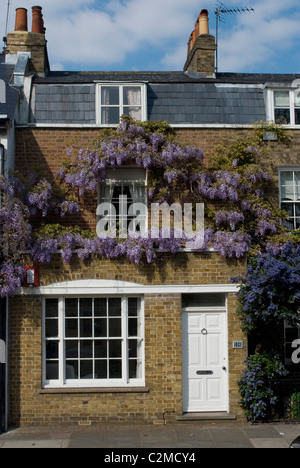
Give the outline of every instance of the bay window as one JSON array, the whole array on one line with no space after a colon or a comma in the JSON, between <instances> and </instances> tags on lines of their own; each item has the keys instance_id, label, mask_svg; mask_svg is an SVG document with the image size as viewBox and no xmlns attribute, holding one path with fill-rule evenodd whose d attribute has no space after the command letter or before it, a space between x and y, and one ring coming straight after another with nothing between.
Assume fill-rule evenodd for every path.
<instances>
[{"instance_id":1,"label":"bay window","mask_svg":"<svg viewBox=\"0 0 300 468\"><path fill-rule=\"evenodd\" d=\"M68 297L64 298L44 298L43 331L43 387L111 387L144 386L144 343L143 302L140 297L95 297L91 298L83 297Z\"/></svg>"}]
</instances>

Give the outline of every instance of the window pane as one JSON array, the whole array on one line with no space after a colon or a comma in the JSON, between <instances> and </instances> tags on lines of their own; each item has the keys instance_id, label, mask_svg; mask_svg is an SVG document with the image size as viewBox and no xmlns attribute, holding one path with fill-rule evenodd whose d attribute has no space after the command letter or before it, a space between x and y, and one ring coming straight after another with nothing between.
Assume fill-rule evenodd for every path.
<instances>
[{"instance_id":1,"label":"window pane","mask_svg":"<svg viewBox=\"0 0 300 468\"><path fill-rule=\"evenodd\" d=\"M283 224L288 230L293 230L295 229L294 220L292 217L290 221L284 221Z\"/></svg>"},{"instance_id":2,"label":"window pane","mask_svg":"<svg viewBox=\"0 0 300 468\"><path fill-rule=\"evenodd\" d=\"M91 299L83 298L85 299L80 299L80 317L92 317L92 299Z\"/></svg>"},{"instance_id":3,"label":"window pane","mask_svg":"<svg viewBox=\"0 0 300 468\"><path fill-rule=\"evenodd\" d=\"M140 106L141 104L141 88L136 86L124 86L123 89L123 105L126 106Z\"/></svg>"},{"instance_id":4,"label":"window pane","mask_svg":"<svg viewBox=\"0 0 300 468\"><path fill-rule=\"evenodd\" d=\"M129 358L135 358L137 357L138 347L138 340L129 340L128 344L129 344L128 352Z\"/></svg>"},{"instance_id":5,"label":"window pane","mask_svg":"<svg viewBox=\"0 0 300 468\"><path fill-rule=\"evenodd\" d=\"M133 336L138 336L138 319L136 318L129 318L128 321L128 336L132 337Z\"/></svg>"},{"instance_id":6,"label":"window pane","mask_svg":"<svg viewBox=\"0 0 300 468\"><path fill-rule=\"evenodd\" d=\"M67 361L66 366L66 379L78 379L78 362L77 360L75 361Z\"/></svg>"},{"instance_id":7,"label":"window pane","mask_svg":"<svg viewBox=\"0 0 300 468\"><path fill-rule=\"evenodd\" d=\"M120 317L121 315L121 298L110 298L109 301L109 316L112 317Z\"/></svg>"},{"instance_id":8,"label":"window pane","mask_svg":"<svg viewBox=\"0 0 300 468\"><path fill-rule=\"evenodd\" d=\"M294 183L294 175L293 171L283 171L280 173L281 183L283 185L293 185Z\"/></svg>"},{"instance_id":9,"label":"window pane","mask_svg":"<svg viewBox=\"0 0 300 468\"><path fill-rule=\"evenodd\" d=\"M92 326L92 319L81 319L80 322L80 337L92 337L93 333Z\"/></svg>"},{"instance_id":10,"label":"window pane","mask_svg":"<svg viewBox=\"0 0 300 468\"><path fill-rule=\"evenodd\" d=\"M58 318L58 299L46 299L46 317L49 318Z\"/></svg>"},{"instance_id":11,"label":"window pane","mask_svg":"<svg viewBox=\"0 0 300 468\"><path fill-rule=\"evenodd\" d=\"M80 342L80 358L88 358L92 359L93 357L93 341L87 340L85 340Z\"/></svg>"},{"instance_id":12,"label":"window pane","mask_svg":"<svg viewBox=\"0 0 300 468\"><path fill-rule=\"evenodd\" d=\"M292 217L294 217L294 204L288 203L283 203L282 205L282 209L286 211L287 211L288 214Z\"/></svg>"},{"instance_id":13,"label":"window pane","mask_svg":"<svg viewBox=\"0 0 300 468\"><path fill-rule=\"evenodd\" d=\"M290 95L289 91L275 91L274 94L274 103L275 107L289 108L290 106Z\"/></svg>"},{"instance_id":14,"label":"window pane","mask_svg":"<svg viewBox=\"0 0 300 468\"><path fill-rule=\"evenodd\" d=\"M46 358L47 360L52 359L58 359L58 341L48 341L46 344Z\"/></svg>"},{"instance_id":15,"label":"window pane","mask_svg":"<svg viewBox=\"0 0 300 468\"><path fill-rule=\"evenodd\" d=\"M94 346L94 350L95 358L106 358L107 356L107 343L109 343L105 340L97 341L99 340L96 340Z\"/></svg>"},{"instance_id":16,"label":"window pane","mask_svg":"<svg viewBox=\"0 0 300 468\"><path fill-rule=\"evenodd\" d=\"M132 316L134 317L138 316L138 299L136 298L129 298L128 301L128 316Z\"/></svg>"},{"instance_id":17,"label":"window pane","mask_svg":"<svg viewBox=\"0 0 300 468\"><path fill-rule=\"evenodd\" d=\"M109 322L109 337L121 337L121 319L110 319Z\"/></svg>"},{"instance_id":18,"label":"window pane","mask_svg":"<svg viewBox=\"0 0 300 468\"><path fill-rule=\"evenodd\" d=\"M132 379L141 378L141 369L142 369L140 360L135 360L135 359L129 361L129 378Z\"/></svg>"},{"instance_id":19,"label":"window pane","mask_svg":"<svg viewBox=\"0 0 300 468\"><path fill-rule=\"evenodd\" d=\"M300 108L300 91L296 91L294 95L295 97L295 107Z\"/></svg>"},{"instance_id":20,"label":"window pane","mask_svg":"<svg viewBox=\"0 0 300 468\"><path fill-rule=\"evenodd\" d=\"M78 315L78 299L66 299L65 302L65 316L68 317L77 317Z\"/></svg>"},{"instance_id":21,"label":"window pane","mask_svg":"<svg viewBox=\"0 0 300 468\"><path fill-rule=\"evenodd\" d=\"M101 89L101 101L102 105L119 105L119 87L117 86L110 86L112 87L106 86L102 86Z\"/></svg>"},{"instance_id":22,"label":"window pane","mask_svg":"<svg viewBox=\"0 0 300 468\"><path fill-rule=\"evenodd\" d=\"M66 319L65 328L65 335L67 338L70 337L78 337L78 320L76 319Z\"/></svg>"},{"instance_id":23,"label":"window pane","mask_svg":"<svg viewBox=\"0 0 300 468\"><path fill-rule=\"evenodd\" d=\"M101 111L101 122L104 124L119 124L120 118L120 114L119 107L103 107Z\"/></svg>"},{"instance_id":24,"label":"window pane","mask_svg":"<svg viewBox=\"0 0 300 468\"><path fill-rule=\"evenodd\" d=\"M94 299L94 313L95 317L106 317L107 313L107 299L105 298L98 298Z\"/></svg>"},{"instance_id":25,"label":"window pane","mask_svg":"<svg viewBox=\"0 0 300 468\"><path fill-rule=\"evenodd\" d=\"M80 378L83 379L93 379L93 361L91 360L86 361L84 360L85 361L80 361Z\"/></svg>"},{"instance_id":26,"label":"window pane","mask_svg":"<svg viewBox=\"0 0 300 468\"><path fill-rule=\"evenodd\" d=\"M102 360L100 361L95 361L95 378L98 379L107 379L107 361L102 361Z\"/></svg>"},{"instance_id":27,"label":"window pane","mask_svg":"<svg viewBox=\"0 0 300 468\"><path fill-rule=\"evenodd\" d=\"M58 319L46 319L46 327L45 334L46 338L51 338L58 337Z\"/></svg>"},{"instance_id":28,"label":"window pane","mask_svg":"<svg viewBox=\"0 0 300 468\"><path fill-rule=\"evenodd\" d=\"M122 357L121 344L122 343L121 340L110 340L109 343L109 357L112 358L120 358Z\"/></svg>"},{"instance_id":29,"label":"window pane","mask_svg":"<svg viewBox=\"0 0 300 468\"><path fill-rule=\"evenodd\" d=\"M202 294L183 294L182 301L183 307L225 307L226 301L226 295L217 293L213 294L214 293L206 293Z\"/></svg>"},{"instance_id":30,"label":"window pane","mask_svg":"<svg viewBox=\"0 0 300 468\"><path fill-rule=\"evenodd\" d=\"M294 186L282 186L281 191L281 200L284 201L294 201Z\"/></svg>"},{"instance_id":31,"label":"window pane","mask_svg":"<svg viewBox=\"0 0 300 468\"><path fill-rule=\"evenodd\" d=\"M109 363L109 378L112 379L121 379L122 377L122 361L120 360L110 360Z\"/></svg>"},{"instance_id":32,"label":"window pane","mask_svg":"<svg viewBox=\"0 0 300 468\"><path fill-rule=\"evenodd\" d=\"M290 124L290 109L275 109L275 120L276 124L285 125Z\"/></svg>"},{"instance_id":33,"label":"window pane","mask_svg":"<svg viewBox=\"0 0 300 468\"><path fill-rule=\"evenodd\" d=\"M66 358L78 358L78 341L76 341L70 340L72 341L67 340L65 345L66 347Z\"/></svg>"},{"instance_id":34,"label":"window pane","mask_svg":"<svg viewBox=\"0 0 300 468\"><path fill-rule=\"evenodd\" d=\"M59 366L58 361L46 361L46 380L58 380L59 376Z\"/></svg>"},{"instance_id":35,"label":"window pane","mask_svg":"<svg viewBox=\"0 0 300 468\"><path fill-rule=\"evenodd\" d=\"M104 319L95 319L94 322L94 336L97 337L107 337L107 320L106 318Z\"/></svg>"},{"instance_id":36,"label":"window pane","mask_svg":"<svg viewBox=\"0 0 300 468\"><path fill-rule=\"evenodd\" d=\"M141 120L141 107L124 107L123 110L123 114L131 117L136 120Z\"/></svg>"},{"instance_id":37,"label":"window pane","mask_svg":"<svg viewBox=\"0 0 300 468\"><path fill-rule=\"evenodd\" d=\"M296 125L300 125L300 109L295 109L295 123Z\"/></svg>"}]
</instances>

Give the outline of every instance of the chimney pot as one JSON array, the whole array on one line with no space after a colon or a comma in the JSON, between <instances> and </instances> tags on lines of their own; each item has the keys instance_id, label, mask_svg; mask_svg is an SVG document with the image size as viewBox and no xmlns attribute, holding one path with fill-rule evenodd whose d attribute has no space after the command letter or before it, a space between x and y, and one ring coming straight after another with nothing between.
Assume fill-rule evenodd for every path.
<instances>
[{"instance_id":1,"label":"chimney pot","mask_svg":"<svg viewBox=\"0 0 300 468\"><path fill-rule=\"evenodd\" d=\"M200 12L199 21L199 35L208 34L209 34L209 28L208 11L205 9L204 9Z\"/></svg>"},{"instance_id":2,"label":"chimney pot","mask_svg":"<svg viewBox=\"0 0 300 468\"><path fill-rule=\"evenodd\" d=\"M28 31L27 8L17 8L16 11L15 30L16 31Z\"/></svg>"},{"instance_id":3,"label":"chimney pot","mask_svg":"<svg viewBox=\"0 0 300 468\"><path fill-rule=\"evenodd\" d=\"M32 32L34 33L45 34L45 30L44 25L42 14L42 7L38 6L33 6L32 9Z\"/></svg>"}]
</instances>

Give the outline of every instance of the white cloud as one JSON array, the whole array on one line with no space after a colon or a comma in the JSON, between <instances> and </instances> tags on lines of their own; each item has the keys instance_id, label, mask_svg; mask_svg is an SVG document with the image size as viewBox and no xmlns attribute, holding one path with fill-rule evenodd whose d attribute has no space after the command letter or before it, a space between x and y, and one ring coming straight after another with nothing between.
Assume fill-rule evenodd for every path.
<instances>
[{"instance_id":1,"label":"white cloud","mask_svg":"<svg viewBox=\"0 0 300 468\"><path fill-rule=\"evenodd\" d=\"M294 0L288 0L284 3L277 0L264 0L264 2L258 2L254 5L255 9L255 14L243 15L238 17L234 29L225 33L221 38L219 45L219 69L223 71L235 71L254 70L259 71L260 66L264 65L264 72L267 66L271 68L275 66L277 61L284 61L292 49L297 47L298 41L299 22L300 18L295 13L294 7L297 6L299 11L299 3ZM286 71L281 69L282 72Z\"/></svg>"}]
</instances>

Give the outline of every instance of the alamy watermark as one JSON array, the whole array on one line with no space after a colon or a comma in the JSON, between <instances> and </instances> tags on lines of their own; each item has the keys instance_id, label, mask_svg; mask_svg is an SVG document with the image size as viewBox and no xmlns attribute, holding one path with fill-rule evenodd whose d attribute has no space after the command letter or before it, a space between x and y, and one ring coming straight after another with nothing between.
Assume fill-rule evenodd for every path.
<instances>
[{"instance_id":1,"label":"alamy watermark","mask_svg":"<svg viewBox=\"0 0 300 468\"><path fill-rule=\"evenodd\" d=\"M139 202L130 204L127 195L120 195L117 203L104 202L98 205L97 210L98 221L96 230L99 238L113 238L126 239L129 237L137 237L145 239L181 239L186 241L186 247L192 249L198 249L202 247L204 242L204 203L199 203L195 204L189 203L174 203L170 205L166 203L152 203L149 212L147 205Z\"/></svg>"}]
</instances>

